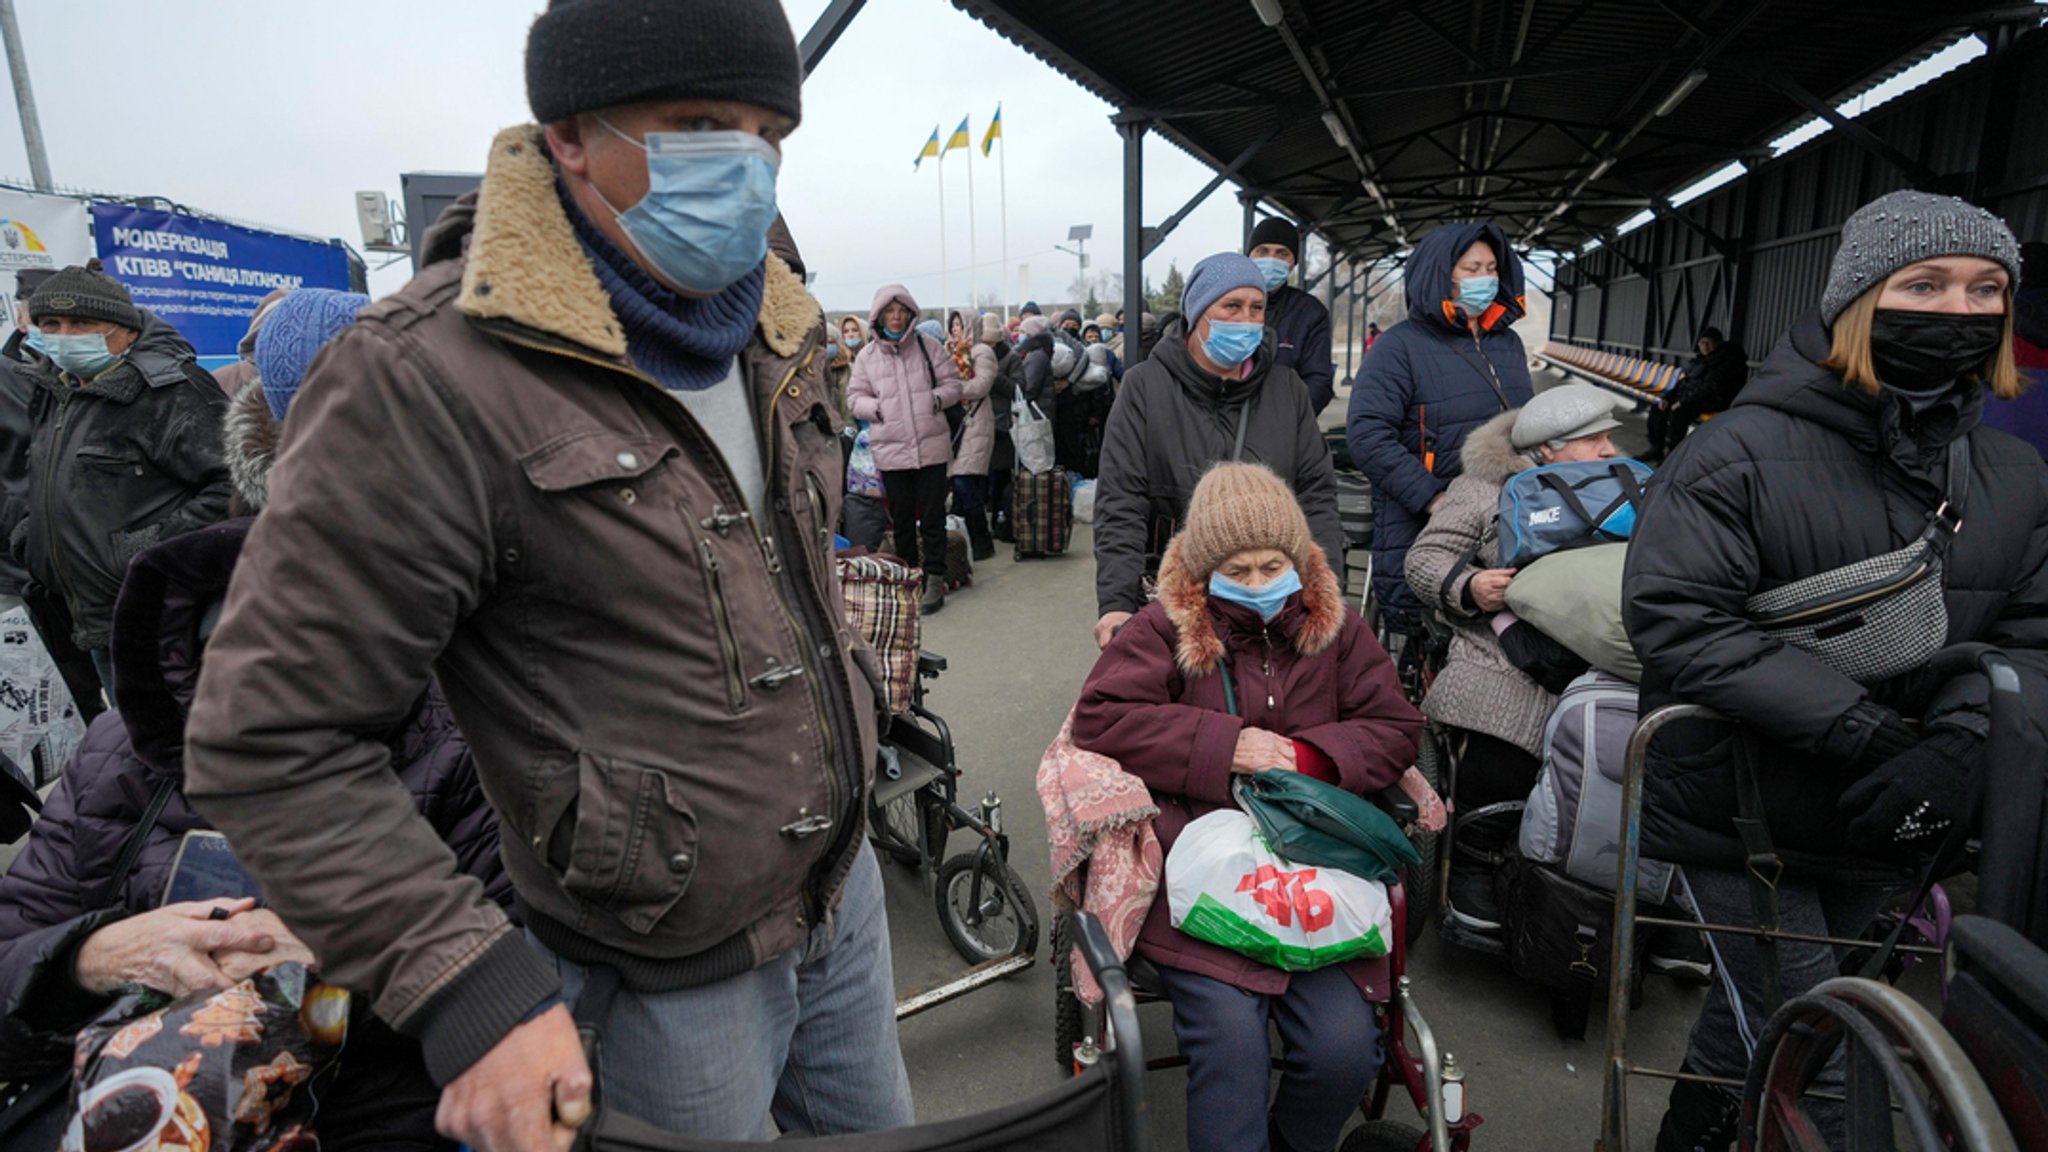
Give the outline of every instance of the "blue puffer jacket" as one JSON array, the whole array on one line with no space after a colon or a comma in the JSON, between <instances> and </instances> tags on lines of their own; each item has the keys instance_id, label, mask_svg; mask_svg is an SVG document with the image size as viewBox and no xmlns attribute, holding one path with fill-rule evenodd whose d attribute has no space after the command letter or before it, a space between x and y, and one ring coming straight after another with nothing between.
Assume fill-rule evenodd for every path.
<instances>
[{"instance_id":1,"label":"blue puffer jacket","mask_svg":"<svg viewBox=\"0 0 2048 1152\"><path fill-rule=\"evenodd\" d=\"M1461 449L1466 435L1504 409L1524 405L1533 394L1524 347L1509 325L1523 315L1523 271L1502 230L1489 222L1441 226L1422 239L1405 269L1410 318L1379 336L1354 382L1346 424L1351 455L1372 481L1373 509L1374 594L1392 626L1405 627L1419 618L1420 608L1403 575L1407 551L1427 521L1426 507L1461 472ZM1455 296L1452 271L1460 255L1479 240L1490 244L1499 258L1500 292L1475 331L1451 304Z\"/></svg>"}]
</instances>

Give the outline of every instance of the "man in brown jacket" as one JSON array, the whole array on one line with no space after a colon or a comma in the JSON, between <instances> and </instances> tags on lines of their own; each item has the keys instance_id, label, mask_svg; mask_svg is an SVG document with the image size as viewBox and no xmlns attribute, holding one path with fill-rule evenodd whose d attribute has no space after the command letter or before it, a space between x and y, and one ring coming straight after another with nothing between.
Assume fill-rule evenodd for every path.
<instances>
[{"instance_id":1,"label":"man in brown jacket","mask_svg":"<svg viewBox=\"0 0 2048 1152\"><path fill-rule=\"evenodd\" d=\"M909 1124L910 1100L894 1029L889 950L877 867L861 833L875 748L872 663L844 622L830 548L842 485L821 312L782 258L767 253L781 140L801 114L795 38L775 0L555 0L530 31L526 76L538 124L500 133L472 209L458 209L428 246L442 256L322 353L293 408L266 512L252 533L205 667L190 727L187 788L334 980L372 994L380 1017L419 1039L443 1094L440 1129L484 1152L566 1149L589 1109L590 1075L567 1007L588 986L610 1058L601 1069L608 1103L666 1128L728 1139L831 1132ZM475 753L528 931L521 933L464 876L395 778L382 738L436 672Z\"/></svg>"}]
</instances>

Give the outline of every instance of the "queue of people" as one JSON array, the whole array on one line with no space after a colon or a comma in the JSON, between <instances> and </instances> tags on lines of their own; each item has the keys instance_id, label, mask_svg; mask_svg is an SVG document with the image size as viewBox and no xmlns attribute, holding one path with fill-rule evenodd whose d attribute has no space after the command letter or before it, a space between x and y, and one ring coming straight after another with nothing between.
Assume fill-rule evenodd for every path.
<instances>
[{"instance_id":1,"label":"queue of people","mask_svg":"<svg viewBox=\"0 0 2048 1152\"><path fill-rule=\"evenodd\" d=\"M1407 267L1408 320L1369 338L1346 418L1350 452L1374 484L1373 596L1391 635L1433 616L1453 630L1442 675L1414 702L1372 628L1345 596L1334 465L1317 417L1334 396L1328 312L1296 287L1300 232L1276 219L1192 269L1174 316L927 314L902 284L880 286L866 313L827 322L774 207L783 146L803 117L798 47L779 3L739 0L687 15L638 0L553 4L528 33L529 123L497 135L481 187L441 219L419 275L386 300L303 289L267 301L226 386L103 269L65 268L32 287L0 395L15 585L46 635L83 653L107 702L0 888L0 1078L62 1083L77 1035L136 983L169 996L214 991L284 961L358 992L356 1058L329 1089L324 1146L531 1152L571 1146L594 1095L664 1129L731 1141L904 1127L915 1115L896 1030L883 878L865 834L881 715L870 654L845 617L835 563L859 493L884 504L891 551L922 574L918 611L946 605L950 509L980 561L1014 528L1023 427L1049 422L1055 469L1096 483L1094 669L1079 687L1071 736L1149 788L1162 847L1233 803L1238 778L1293 771L1359 797L1398 786L1438 828L1446 808L1414 767L1427 722L1460 732L1458 808L1529 793L1558 696L1541 637L1508 610L1517 582L1496 513L1503 489L1528 470L1613 460L1614 403L1584 385L1535 392L1514 322L1524 314L1521 259L1495 223L1448 224L1423 237ZM1967 809L1988 726L1982 678L1931 679L1928 653L1955 642L2000 645L2034 695L2048 689L2048 464L1984 415L2020 393L2020 246L1996 217L1948 197L1890 194L1852 216L1818 310L1801 318L1745 386L1742 349L1710 331L1653 447L1670 455L1622 524L1590 526L1628 551L1612 607L1640 664L1640 704L1711 704L1753 740L1768 832L1792 868L1779 896L1786 929L1854 937ZM1384 957L1286 973L1178 928L1160 891L1131 945L1163 975L1188 1073L1191 1148L1327 1152L1378 1067ZM1681 868L1682 902L1709 922L1747 918L1734 742L1726 728L1671 740L1652 756L1644 851ZM1759 623L1758 599L1918 546L1934 556L1932 596L1825 646ZM1742 1074L1764 983L1754 942L1720 938L1686 1065L1706 1077ZM1674 1088L1659 1150L1726 1148L1734 1103L1705 1080ZM193 837L221 836L252 890L164 901ZM1501 926L1488 877L1453 874L1452 910L1482 930ZM1836 970L1828 948L1780 946L1788 996ZM1269 1091L1268 1025L1286 1048L1278 1094ZM608 1060L592 1067L577 1024L602 1032Z\"/></svg>"}]
</instances>

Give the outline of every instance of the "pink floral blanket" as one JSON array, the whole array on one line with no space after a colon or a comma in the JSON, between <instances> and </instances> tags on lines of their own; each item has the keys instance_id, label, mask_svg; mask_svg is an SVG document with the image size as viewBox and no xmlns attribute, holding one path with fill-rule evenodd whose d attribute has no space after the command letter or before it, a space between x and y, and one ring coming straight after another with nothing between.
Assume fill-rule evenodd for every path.
<instances>
[{"instance_id":1,"label":"pink floral blanket","mask_svg":"<svg viewBox=\"0 0 2048 1152\"><path fill-rule=\"evenodd\" d=\"M1163 855L1151 821L1159 812L1144 783L1110 758L1081 749L1073 743L1071 711L1039 764L1036 785L1047 820L1053 882L1049 898L1055 914L1082 908L1102 922L1120 957L1129 958L1160 884ZM1098 1004L1103 994L1077 955L1072 957L1074 988L1085 1003Z\"/></svg>"}]
</instances>

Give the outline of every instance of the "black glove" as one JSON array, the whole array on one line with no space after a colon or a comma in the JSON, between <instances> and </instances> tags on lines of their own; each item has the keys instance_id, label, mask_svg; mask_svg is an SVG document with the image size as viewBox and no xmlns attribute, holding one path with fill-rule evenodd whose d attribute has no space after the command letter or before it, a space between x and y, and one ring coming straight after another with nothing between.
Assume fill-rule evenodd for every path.
<instances>
[{"instance_id":1,"label":"black glove","mask_svg":"<svg viewBox=\"0 0 2048 1152\"><path fill-rule=\"evenodd\" d=\"M1877 767L1843 792L1838 809L1847 819L1851 846L1887 855L1934 847L1956 822L1969 820L1972 773L1983 741L1966 730L1944 726Z\"/></svg>"},{"instance_id":2,"label":"black glove","mask_svg":"<svg viewBox=\"0 0 2048 1152\"><path fill-rule=\"evenodd\" d=\"M1502 650L1508 661L1551 695L1561 695L1572 680L1585 673L1591 667L1587 661L1525 621L1518 620L1502 631L1498 638Z\"/></svg>"},{"instance_id":3,"label":"black glove","mask_svg":"<svg viewBox=\"0 0 2048 1152\"><path fill-rule=\"evenodd\" d=\"M1920 739L1904 722L1896 711L1877 705L1871 706L1880 716L1876 729L1868 740L1856 764L1873 769L1884 765L1916 746Z\"/></svg>"}]
</instances>

